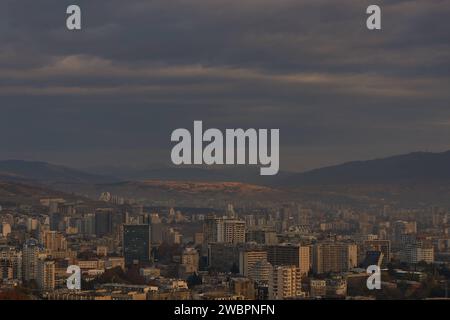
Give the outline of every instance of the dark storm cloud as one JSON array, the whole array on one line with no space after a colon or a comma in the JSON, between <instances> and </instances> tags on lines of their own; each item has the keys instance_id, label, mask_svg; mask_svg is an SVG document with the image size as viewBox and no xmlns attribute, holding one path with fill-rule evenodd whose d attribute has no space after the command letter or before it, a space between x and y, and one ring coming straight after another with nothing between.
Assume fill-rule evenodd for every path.
<instances>
[{"instance_id":1,"label":"dark storm cloud","mask_svg":"<svg viewBox=\"0 0 450 320\"><path fill-rule=\"evenodd\" d=\"M193 120L203 120L206 126L224 128L236 127L281 128L282 168L302 169L357 158L373 157L422 149L450 148L448 138L450 131L449 89L450 37L450 0L412 1L377 1L383 9L382 32L370 32L365 27L365 9L373 1L353 0L330 1L318 0L176 0L42 1L8 0L2 2L0 13L0 134L3 158L34 158L82 166L114 162L142 164L169 160L170 132L179 127L191 127ZM82 7L83 29L80 33L65 30L65 8L74 2Z\"/></svg>"}]
</instances>

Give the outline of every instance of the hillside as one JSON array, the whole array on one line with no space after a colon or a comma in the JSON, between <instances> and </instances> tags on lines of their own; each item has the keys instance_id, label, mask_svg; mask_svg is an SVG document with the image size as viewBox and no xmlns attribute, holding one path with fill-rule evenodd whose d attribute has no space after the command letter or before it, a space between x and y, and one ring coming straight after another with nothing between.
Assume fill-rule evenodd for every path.
<instances>
[{"instance_id":1,"label":"hillside","mask_svg":"<svg viewBox=\"0 0 450 320\"><path fill-rule=\"evenodd\" d=\"M417 184L423 184L450 183L450 151L439 153L419 152L379 159L364 161L355 161L342 164L309 171L304 173L292 174L277 183L284 187L291 187L337 185L368 185L391 184L404 184L408 183Z\"/></svg>"},{"instance_id":2,"label":"hillside","mask_svg":"<svg viewBox=\"0 0 450 320\"><path fill-rule=\"evenodd\" d=\"M240 202L248 202L260 203L283 199L287 194L275 188L237 182L212 182L190 181L180 181L146 180L144 181L135 181L106 184L100 184L88 186L79 186L78 192L93 197L107 191L115 195L136 200L143 203L159 205L162 204L175 203L179 206L184 205L190 206L203 205L208 205L212 206L229 202L237 203Z\"/></svg>"},{"instance_id":3,"label":"hillside","mask_svg":"<svg viewBox=\"0 0 450 320\"><path fill-rule=\"evenodd\" d=\"M116 181L118 180L108 176L92 174L62 166L51 164L44 162L16 160L5 160L0 162L0 180L3 181L30 182L38 182L48 184L54 184L65 183L70 184L85 183L89 184L94 183L104 183Z\"/></svg>"},{"instance_id":4,"label":"hillside","mask_svg":"<svg viewBox=\"0 0 450 320\"><path fill-rule=\"evenodd\" d=\"M0 181L0 204L38 204L41 198L53 197L57 198L61 197L69 201L80 200L86 200L81 197L50 189L42 186L32 185L22 183L14 182Z\"/></svg>"}]
</instances>

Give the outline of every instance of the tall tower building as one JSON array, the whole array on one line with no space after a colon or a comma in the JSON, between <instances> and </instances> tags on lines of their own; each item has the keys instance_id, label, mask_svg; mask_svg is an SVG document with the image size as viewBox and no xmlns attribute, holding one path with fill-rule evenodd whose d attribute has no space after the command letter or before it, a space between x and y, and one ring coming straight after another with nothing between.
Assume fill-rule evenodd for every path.
<instances>
[{"instance_id":1,"label":"tall tower building","mask_svg":"<svg viewBox=\"0 0 450 320\"><path fill-rule=\"evenodd\" d=\"M129 265L137 261L142 263L146 263L150 261L151 257L151 237L150 226L147 224L142 224L138 225L123 225L123 248L125 263Z\"/></svg>"},{"instance_id":2,"label":"tall tower building","mask_svg":"<svg viewBox=\"0 0 450 320\"><path fill-rule=\"evenodd\" d=\"M112 213L111 209L98 209L95 214L95 233L97 237L102 237L107 235L111 233L112 231Z\"/></svg>"},{"instance_id":3,"label":"tall tower building","mask_svg":"<svg viewBox=\"0 0 450 320\"><path fill-rule=\"evenodd\" d=\"M94 235L96 230L95 229L95 214L91 214L85 214L82 219L82 233L86 235Z\"/></svg>"},{"instance_id":4,"label":"tall tower building","mask_svg":"<svg viewBox=\"0 0 450 320\"><path fill-rule=\"evenodd\" d=\"M218 218L215 218L214 215L208 215L204 221L203 226L203 228L204 240L206 244L211 243L217 242L217 222Z\"/></svg>"},{"instance_id":5,"label":"tall tower building","mask_svg":"<svg viewBox=\"0 0 450 320\"><path fill-rule=\"evenodd\" d=\"M44 259L38 259L37 276L37 281L38 287L41 292L46 292L55 290L55 261Z\"/></svg>"},{"instance_id":6,"label":"tall tower building","mask_svg":"<svg viewBox=\"0 0 450 320\"><path fill-rule=\"evenodd\" d=\"M57 212L53 212L49 213L50 226L50 230L55 231L61 230L60 229L60 225L62 221L62 217L60 213L56 211Z\"/></svg>"},{"instance_id":7,"label":"tall tower building","mask_svg":"<svg viewBox=\"0 0 450 320\"><path fill-rule=\"evenodd\" d=\"M22 267L23 275L23 281L37 280L38 264L38 257L41 249L36 239L29 239L23 246L22 256L23 268Z\"/></svg>"},{"instance_id":8,"label":"tall tower building","mask_svg":"<svg viewBox=\"0 0 450 320\"><path fill-rule=\"evenodd\" d=\"M0 280L17 280L22 281L22 252L15 250L15 248L7 246L0 246Z\"/></svg>"}]
</instances>

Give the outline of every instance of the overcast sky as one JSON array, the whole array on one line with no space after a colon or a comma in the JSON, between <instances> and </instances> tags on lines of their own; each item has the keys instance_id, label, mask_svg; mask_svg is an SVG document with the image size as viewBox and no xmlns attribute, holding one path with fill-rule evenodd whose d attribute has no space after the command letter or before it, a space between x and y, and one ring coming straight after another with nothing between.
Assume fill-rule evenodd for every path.
<instances>
[{"instance_id":1,"label":"overcast sky","mask_svg":"<svg viewBox=\"0 0 450 320\"><path fill-rule=\"evenodd\" d=\"M419 150L440 151L450 148L450 0L401 0L378 1L354 0L88 0L1 0L0 5L0 159L42 160L77 167L107 165L142 166L154 163L170 163L170 134L175 128L185 127L191 129L194 120L203 120L204 127L233 128L280 128L280 170L303 170L350 160L369 159ZM82 32L70 32L65 27L66 7L75 3L82 8ZM382 31L370 31L365 28L366 9L369 4L379 4L382 9Z\"/></svg>"}]
</instances>

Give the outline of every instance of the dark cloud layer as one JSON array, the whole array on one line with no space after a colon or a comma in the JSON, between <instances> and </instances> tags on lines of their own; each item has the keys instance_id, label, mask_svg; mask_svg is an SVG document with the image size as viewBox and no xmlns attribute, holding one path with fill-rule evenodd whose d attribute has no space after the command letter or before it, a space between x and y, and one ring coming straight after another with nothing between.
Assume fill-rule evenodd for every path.
<instances>
[{"instance_id":1,"label":"dark cloud layer","mask_svg":"<svg viewBox=\"0 0 450 320\"><path fill-rule=\"evenodd\" d=\"M110 0L106 1L2 0L0 8L0 158L38 159L83 167L104 164L141 165L169 160L170 132L179 127L192 127L192 120L203 120L207 127L231 128L238 127L281 128L281 169L301 170L353 159L370 158L417 150L450 150L450 68L450 0L375 1L382 7L382 32L370 32L365 27L365 9L373 1L359 0L326 1L322 0ZM65 8L75 2L82 7L83 31L71 33L65 29Z\"/></svg>"}]
</instances>

